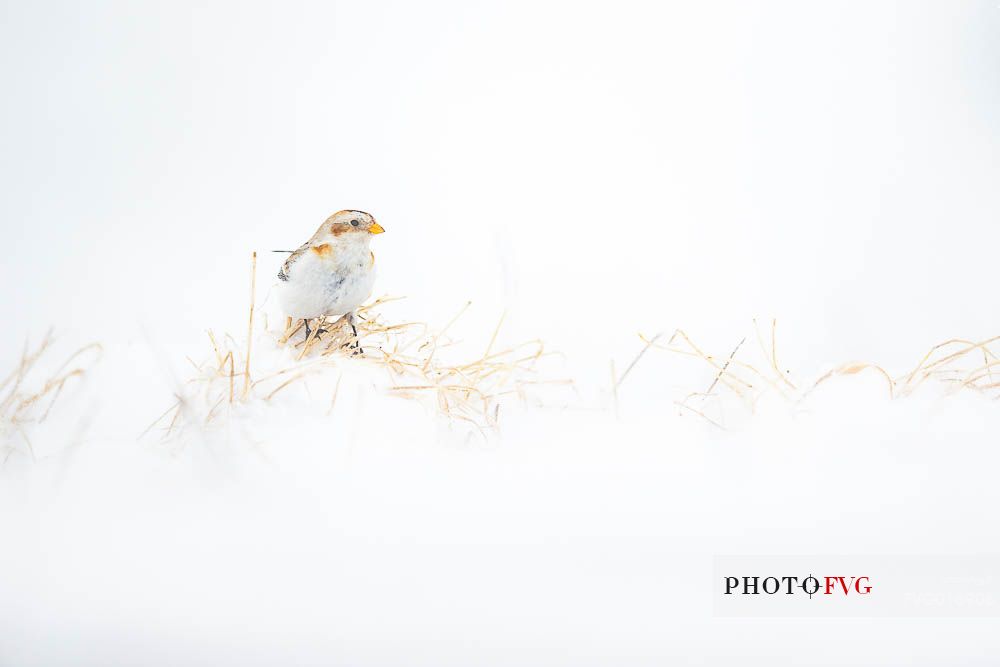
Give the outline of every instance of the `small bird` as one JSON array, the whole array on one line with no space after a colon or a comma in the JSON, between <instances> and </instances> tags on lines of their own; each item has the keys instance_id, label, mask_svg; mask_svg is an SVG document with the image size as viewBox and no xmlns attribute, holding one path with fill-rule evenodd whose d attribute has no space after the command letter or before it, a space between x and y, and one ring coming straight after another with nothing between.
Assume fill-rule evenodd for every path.
<instances>
[{"instance_id":1,"label":"small bird","mask_svg":"<svg viewBox=\"0 0 1000 667\"><path fill-rule=\"evenodd\" d=\"M306 336L310 335L310 320L322 317L344 317L354 333L356 352L363 353L358 343L354 312L372 294L375 278L375 257L369 246L371 237L385 231L368 212L353 210L342 210L328 217L308 241L290 254L278 274L278 299L287 317L305 320Z\"/></svg>"}]
</instances>

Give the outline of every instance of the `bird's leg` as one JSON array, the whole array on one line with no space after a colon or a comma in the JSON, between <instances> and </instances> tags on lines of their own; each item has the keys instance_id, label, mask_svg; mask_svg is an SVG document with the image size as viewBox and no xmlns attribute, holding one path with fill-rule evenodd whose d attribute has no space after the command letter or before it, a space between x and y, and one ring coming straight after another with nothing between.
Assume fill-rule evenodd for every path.
<instances>
[{"instance_id":1,"label":"bird's leg","mask_svg":"<svg viewBox=\"0 0 1000 667\"><path fill-rule=\"evenodd\" d=\"M322 327L322 322L321 318L318 318L318 321L315 338L318 340L322 336L320 335L329 331ZM310 324L310 319L304 319L303 321L305 325L306 338L304 339L308 340L311 332L313 331L310 327L309 322Z\"/></svg>"},{"instance_id":2,"label":"bird's leg","mask_svg":"<svg viewBox=\"0 0 1000 667\"><path fill-rule=\"evenodd\" d=\"M353 311L347 315L347 321L351 328L354 338L354 342L353 346L355 355L359 354L363 355L364 352L360 345L357 329L355 325L355 315Z\"/></svg>"}]
</instances>

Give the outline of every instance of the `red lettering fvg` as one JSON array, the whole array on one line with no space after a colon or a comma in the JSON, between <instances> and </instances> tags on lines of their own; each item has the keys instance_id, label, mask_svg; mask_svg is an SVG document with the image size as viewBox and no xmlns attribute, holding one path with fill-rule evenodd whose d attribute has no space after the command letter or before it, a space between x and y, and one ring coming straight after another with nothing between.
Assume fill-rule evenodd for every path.
<instances>
[{"instance_id":1,"label":"red lettering fvg","mask_svg":"<svg viewBox=\"0 0 1000 667\"><path fill-rule=\"evenodd\" d=\"M867 576L863 577L846 577L842 576L834 577L827 576L825 579L825 587L824 594L829 595L835 594L841 592L845 595L851 594L852 588L856 594L865 595L871 593L871 586L866 583L870 580ZM862 585L864 581L867 585Z\"/></svg>"}]
</instances>

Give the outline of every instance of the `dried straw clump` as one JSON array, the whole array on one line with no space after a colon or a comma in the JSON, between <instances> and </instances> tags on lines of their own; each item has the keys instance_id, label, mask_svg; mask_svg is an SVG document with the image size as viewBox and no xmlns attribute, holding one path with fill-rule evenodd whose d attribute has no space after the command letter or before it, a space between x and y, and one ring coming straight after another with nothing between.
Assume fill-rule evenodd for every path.
<instances>
[{"instance_id":1,"label":"dried straw clump","mask_svg":"<svg viewBox=\"0 0 1000 667\"><path fill-rule=\"evenodd\" d=\"M911 393L928 380L937 380L946 384L954 391L970 389L979 392L995 400L1000 399L1000 359L992 348L1000 345L1000 335L978 342L962 339L952 339L933 346L924 356L913 370L898 381L903 393Z\"/></svg>"},{"instance_id":2,"label":"dried straw clump","mask_svg":"<svg viewBox=\"0 0 1000 667\"><path fill-rule=\"evenodd\" d=\"M234 407L253 403L268 404L308 378L326 379L333 387L325 401L328 415L335 407L341 379L347 369L385 377L384 390L396 397L417 400L428 405L446 418L474 424L480 430L497 426L502 402L512 398L527 402L537 397L531 391L541 385L571 385L571 381L542 379L539 364L549 355L540 339L498 349L497 342L503 320L502 316L481 354L462 357L448 332L468 308L469 303L441 330L433 331L423 322L386 323L380 313L383 306L399 299L382 297L356 311L357 341L364 353L355 353L353 332L345 319L312 321L310 334L306 338L304 321L287 319L281 332L266 331L252 346L255 336L254 309L251 305L248 317L248 343L240 345L230 334L219 337L208 331L213 354L200 364L188 358L197 373L175 397L177 401L145 431L160 430L165 437L177 434L181 426L189 424L208 425ZM251 304L255 299L255 278L251 278Z\"/></svg>"},{"instance_id":3,"label":"dried straw clump","mask_svg":"<svg viewBox=\"0 0 1000 667\"><path fill-rule=\"evenodd\" d=\"M179 427L193 422L208 425L233 407L253 403L268 404L308 377L338 378L325 405L328 415L334 408L342 374L349 369L385 375L384 389L393 396L425 402L446 418L472 423L479 429L497 427L503 400L515 398L527 403L537 398L532 391L539 385L572 384L567 380L547 380L540 377L539 363L549 355L540 339L498 349L496 343L503 318L481 353L470 358L454 358L455 343L446 334L457 317L442 330L432 333L425 323L414 322L387 324L378 309L395 299L381 298L357 310L358 341L365 353L355 355L353 333L345 320L319 321L306 339L302 320L288 323L284 331L271 333L256 345L255 360L268 351L261 346L266 342L292 353L278 356L281 362L269 372L259 372L248 360L247 347L228 335L218 337L209 330L212 355L200 364L189 359L196 372L184 391L177 393L175 403L148 428L162 430L164 437L177 434Z\"/></svg>"},{"instance_id":4,"label":"dried straw clump","mask_svg":"<svg viewBox=\"0 0 1000 667\"><path fill-rule=\"evenodd\" d=\"M930 379L945 383L951 391L974 390L995 400L1000 399L1000 358L992 348L1000 345L1000 336L978 342L961 339L952 339L933 346L909 373L895 376L878 364L866 362L849 362L840 365L814 380L800 385L793 382L787 370L781 370L777 351L776 320L771 321L769 341L765 339L754 319L754 331L763 361L751 364L736 358L747 339L742 339L728 355L715 355L705 352L683 330L676 330L664 344L662 333L650 338L640 335L644 347L619 377L612 376L613 393L617 404L619 388L636 365L651 348L701 360L711 370L712 378L706 389L691 392L674 402L678 410L695 414L717 427L725 429L721 416L723 399L735 397L752 415L763 396L775 395L792 404L799 405L819 386L834 377L855 375L868 371L884 379L889 399L910 395ZM710 405L715 416L708 415Z\"/></svg>"},{"instance_id":5,"label":"dried straw clump","mask_svg":"<svg viewBox=\"0 0 1000 667\"><path fill-rule=\"evenodd\" d=\"M51 329L32 351L26 341L18 363L12 371L0 384L0 445L4 463L17 448L17 435L22 440L33 460L35 452L28 434L29 426L45 422L69 381L81 378L99 361L103 348L95 342L77 350L45 377L44 381L39 378L40 366L51 356L50 351L54 339Z\"/></svg>"},{"instance_id":6,"label":"dried straw clump","mask_svg":"<svg viewBox=\"0 0 1000 667\"><path fill-rule=\"evenodd\" d=\"M380 299L358 311L358 341L365 352L365 362L385 372L388 381L387 389L398 397L420 400L433 405L444 417L470 422L479 427L497 427L502 402L509 397L529 402L532 390L540 385L572 385L570 380L553 380L540 377L539 362L548 355L542 341L537 339L498 349L497 342L504 318L500 318L481 354L463 356L447 333L472 304L466 303L456 316L441 330L432 333L424 322L385 324L375 309L392 299ZM320 327L330 329L331 338L318 344L315 331L297 345L300 359L315 349L319 358L352 356L353 333L344 320L331 323L322 322ZM289 323L281 341L287 344L303 325L301 321Z\"/></svg>"}]
</instances>

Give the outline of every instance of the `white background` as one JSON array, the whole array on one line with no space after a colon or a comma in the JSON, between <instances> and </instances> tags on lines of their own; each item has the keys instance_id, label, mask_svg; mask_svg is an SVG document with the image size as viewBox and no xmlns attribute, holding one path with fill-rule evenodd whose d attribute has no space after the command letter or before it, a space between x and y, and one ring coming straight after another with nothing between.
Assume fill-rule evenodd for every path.
<instances>
[{"instance_id":1,"label":"white background","mask_svg":"<svg viewBox=\"0 0 1000 667\"><path fill-rule=\"evenodd\" d=\"M998 651L995 619L885 620L872 624L711 619L712 553L994 552L997 403L973 397L885 402L877 379L842 386L804 418L776 411L724 436L671 408L671 401L710 382L711 373L690 379L664 355L649 357L630 378L617 421L608 408L610 361L622 368L642 346L636 334L683 328L720 354L753 331L751 318L778 318L784 364L807 379L840 362L866 358L902 374L933 344L954 336L979 340L999 333L996 258L1000 213L1000 10L995 2L533 3L4 3L0 25L0 231L4 244L2 362L12 366L23 342L53 325L69 349L95 339L105 344L104 370L78 400L93 426L76 461L21 462L5 472L0 664L200 663L445 664L652 664L657 661L797 664L820 651L831 662L987 664ZM490 448L455 447L448 429L396 402L358 395L358 410L332 429L351 434L349 452L335 436L322 448L305 445L323 425L292 410L270 415L224 439L265 445L280 471L190 454L196 463L163 464L134 438L167 404L189 356L205 353L204 329L239 333L245 325L249 252L296 247L334 210L370 210L389 233L375 239L380 292L409 297L398 313L441 324L470 299L469 329L485 341L503 310L510 341L539 336L565 356L580 395L567 412L517 414ZM258 292L264 304L280 256L262 253ZM37 434L53 452L78 422L68 420L62 433Z\"/></svg>"}]
</instances>

